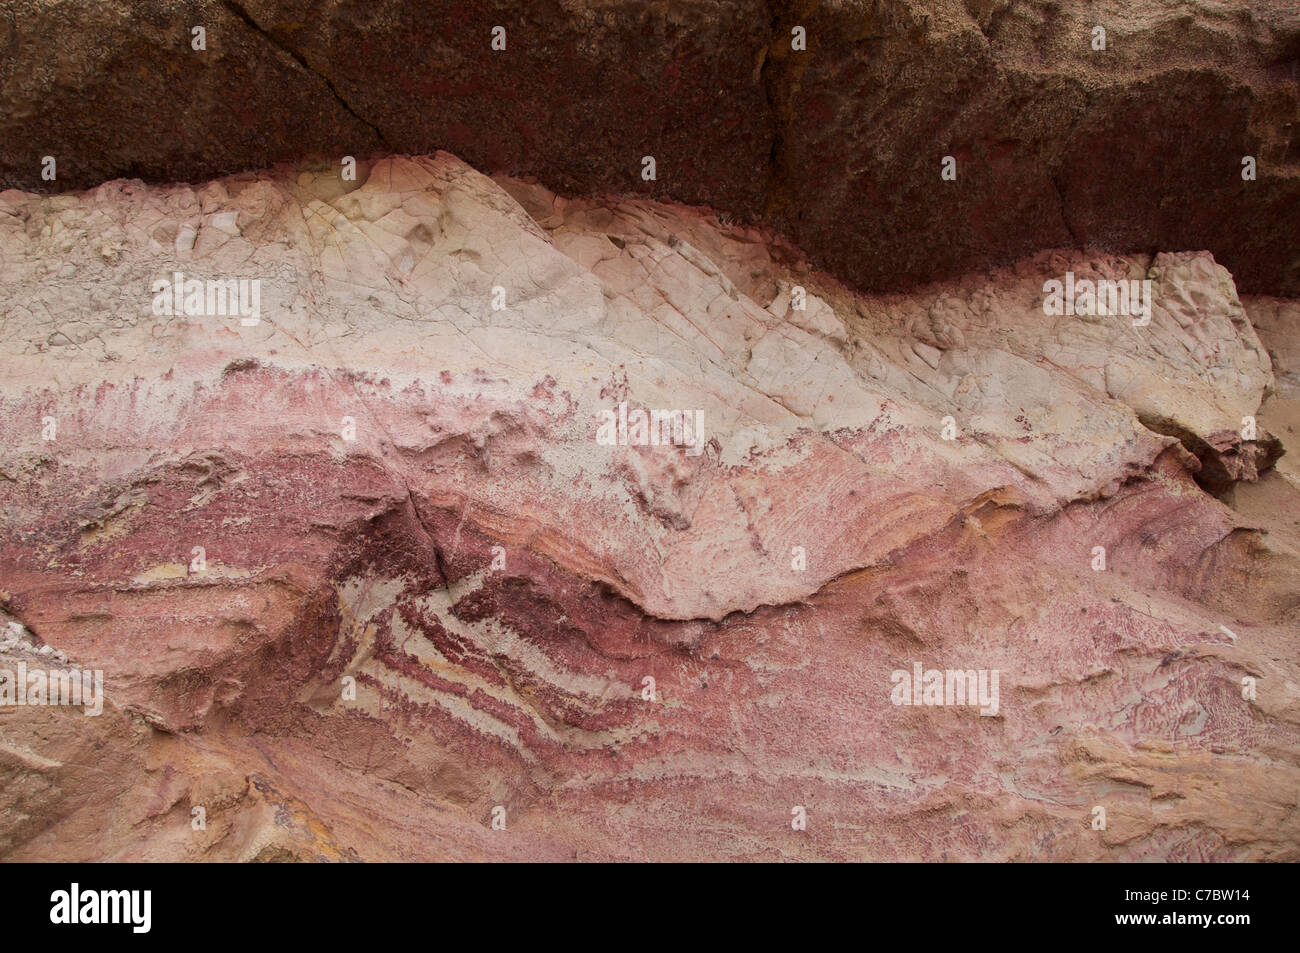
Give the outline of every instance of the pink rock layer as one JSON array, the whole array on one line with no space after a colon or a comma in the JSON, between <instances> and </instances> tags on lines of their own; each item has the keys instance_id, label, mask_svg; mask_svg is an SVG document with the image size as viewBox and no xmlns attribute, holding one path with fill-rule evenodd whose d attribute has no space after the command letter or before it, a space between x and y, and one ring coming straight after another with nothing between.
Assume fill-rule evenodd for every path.
<instances>
[{"instance_id":1,"label":"pink rock layer","mask_svg":"<svg viewBox=\"0 0 1300 953\"><path fill-rule=\"evenodd\" d=\"M1099 259L1051 253L901 297L856 295L762 232L721 224L707 211L627 199L565 200L528 181L488 178L442 154L364 164L357 181L288 168L190 187L118 182L72 197L0 193L0 307L12 346L0 360L0 590L6 623L0 669L103 670L105 711L95 718L72 706L0 706L0 856L13 860L757 859L762 860L1300 860L1300 687L1298 475L1283 452L1294 438L1296 302L1238 299L1231 277L1205 252ZM1151 283L1150 316L1045 314L1044 284L1065 276ZM260 280L259 315L159 313L155 284L183 278ZM897 683L915 667L998 673L996 705L902 703ZM620 406L701 414L695 446L602 442L599 427Z\"/></svg>"}]
</instances>

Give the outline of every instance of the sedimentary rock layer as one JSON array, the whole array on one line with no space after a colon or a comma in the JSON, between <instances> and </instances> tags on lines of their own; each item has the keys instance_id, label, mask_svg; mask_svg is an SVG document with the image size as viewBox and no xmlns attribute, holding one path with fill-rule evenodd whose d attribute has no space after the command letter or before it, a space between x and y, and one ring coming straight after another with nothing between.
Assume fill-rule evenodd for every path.
<instances>
[{"instance_id":1,"label":"sedimentary rock layer","mask_svg":"<svg viewBox=\"0 0 1300 953\"><path fill-rule=\"evenodd\" d=\"M1283 298L1239 300L1231 275L1207 252L1117 256L1046 250L1007 267L898 294L861 294L810 264L773 234L685 206L635 198L562 198L531 179L486 176L443 153L362 163L352 183L330 166L283 168L190 186L114 181L79 195L0 194L0 309L9 346L0 361L0 607L15 625L0 660L105 672L103 715L62 707L0 708L0 856L12 859L1300 859L1297 473L1283 451L1295 438L1297 305ZM1150 282L1149 317L1045 314L1044 284L1065 277ZM926 668L999 672L994 706L899 704L895 674ZM188 313L172 289L238 278L261 281L256 317ZM693 425L675 447L600 428L642 410L681 411Z\"/></svg>"},{"instance_id":2,"label":"sedimentary rock layer","mask_svg":"<svg viewBox=\"0 0 1300 953\"><path fill-rule=\"evenodd\" d=\"M772 224L845 282L864 290L898 290L1015 260L1046 247L1093 247L1112 254L1207 248L1247 292L1300 295L1295 221L1300 220L1300 7L1271 0L1062 4L1053 0L672 0L548 0L524 4L492 0L14 0L0 14L0 185L43 190L86 188L120 176L195 181L291 159L451 151L482 171L532 175L565 194L633 193L711 206L751 223ZM957 161L955 181L939 178L945 155ZM656 179L642 179L644 156L656 158ZM43 179L45 156L56 159L56 179ZM1243 181L1244 158L1255 162L1257 178ZM504 49L492 48L497 26L504 28Z\"/></svg>"}]
</instances>

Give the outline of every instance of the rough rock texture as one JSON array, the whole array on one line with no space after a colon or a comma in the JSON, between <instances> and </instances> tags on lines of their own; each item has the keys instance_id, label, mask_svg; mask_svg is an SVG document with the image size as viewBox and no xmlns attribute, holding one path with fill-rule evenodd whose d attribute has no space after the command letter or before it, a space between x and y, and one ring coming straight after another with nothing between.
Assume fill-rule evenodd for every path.
<instances>
[{"instance_id":1,"label":"rough rock texture","mask_svg":"<svg viewBox=\"0 0 1300 953\"><path fill-rule=\"evenodd\" d=\"M104 715L65 708L0 708L0 856L12 859L1300 859L1300 505L1293 447L1300 307L1285 298L1238 298L1232 277L1205 251L1119 257L1043 251L1013 265L899 294L862 295L815 268L773 234L651 199L560 198L532 180L487 177L442 154L362 164L357 182L341 182L334 168L284 168L191 186L115 181L79 195L0 194L0 309L8 346L0 360L0 607L21 629L0 647L0 669L30 659L105 671ZM261 322L154 314L152 284L179 271L192 278L260 278ZM1152 318L1046 316L1042 284L1065 275L1151 280ZM999 670L999 710L894 705L890 673L924 667ZM703 412L702 447L602 445L601 413L619 406ZM793 806L807 810L807 830L791 829Z\"/></svg>"},{"instance_id":2,"label":"rough rock texture","mask_svg":"<svg viewBox=\"0 0 1300 953\"><path fill-rule=\"evenodd\" d=\"M195 181L302 157L451 151L482 171L533 175L564 194L637 193L712 206L748 221L773 225L841 279L860 289L895 291L1017 259L1045 247L1094 247L1114 254L1208 248L1247 292L1300 295L1300 6L1275 0L1115 0L1098 4L1027 0L505 0L12 0L0 13L0 185L45 190L89 187L119 176ZM957 160L956 181L939 178L944 155ZM57 158L57 180L41 179L43 156ZM1258 179L1242 181L1244 156L1257 160ZM506 27L506 50L491 48L493 26ZM645 155L656 157L656 180L640 178ZM191 49L194 26L206 29L206 50ZM791 49L796 25L806 31L806 50ZM1106 29L1106 50L1092 49L1097 26Z\"/></svg>"}]
</instances>

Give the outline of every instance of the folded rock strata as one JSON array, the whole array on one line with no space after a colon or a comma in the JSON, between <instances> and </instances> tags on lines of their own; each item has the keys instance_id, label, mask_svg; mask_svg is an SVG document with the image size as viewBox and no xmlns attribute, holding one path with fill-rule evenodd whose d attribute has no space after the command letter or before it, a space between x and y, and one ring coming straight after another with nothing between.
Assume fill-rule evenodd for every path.
<instances>
[{"instance_id":1,"label":"folded rock strata","mask_svg":"<svg viewBox=\"0 0 1300 953\"><path fill-rule=\"evenodd\" d=\"M0 361L0 604L17 635L0 645L0 669L27 658L105 672L105 711L0 707L0 855L8 859L699 859L1300 860L1300 716L1298 475L1284 450L1295 439L1297 303L1283 298L1239 298L1232 276L1208 252L1115 256L1053 250L904 293L864 294L818 269L776 234L654 199L558 196L534 179L484 176L450 154L361 162L356 182L312 163L181 186L118 180L80 194L0 193L0 313L9 345ZM924 667L1000 672L998 710L893 704L891 674ZM1045 314L1044 283L1065 276L1151 282L1151 318ZM156 288L181 279L258 279L259 318L158 313ZM601 442L600 427L620 406L701 414L695 447Z\"/></svg>"}]
</instances>

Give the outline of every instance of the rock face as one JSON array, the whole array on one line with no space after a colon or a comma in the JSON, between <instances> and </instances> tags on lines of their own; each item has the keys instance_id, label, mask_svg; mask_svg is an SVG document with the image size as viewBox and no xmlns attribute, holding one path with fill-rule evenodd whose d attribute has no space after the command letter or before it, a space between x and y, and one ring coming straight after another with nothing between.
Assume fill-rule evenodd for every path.
<instances>
[{"instance_id":1,"label":"rock face","mask_svg":"<svg viewBox=\"0 0 1300 953\"><path fill-rule=\"evenodd\" d=\"M1100 5L1042 0L552 0L523 4L507 0L13 0L0 15L0 184L45 191L89 187L120 176L193 181L310 156L329 158L450 150L481 171L532 175L563 194L633 193L711 206L748 222L772 224L835 275L858 289L895 291L1017 260L1047 246L1148 254L1154 249L1209 249L1247 292L1300 296L1295 222L1300 218L1300 7L1274 0L1128 0ZM941 179L944 157L955 160L955 180ZM55 179L42 178L45 156L55 158ZM643 179L645 156L655 158L655 179ZM1254 162L1256 178L1243 180L1246 156Z\"/></svg>"},{"instance_id":2,"label":"rock face","mask_svg":"<svg viewBox=\"0 0 1300 953\"><path fill-rule=\"evenodd\" d=\"M1239 298L1231 275L1206 251L1121 256L1041 250L1008 266L899 293L862 294L817 268L777 236L691 207L636 198L561 198L533 179L485 176L449 154L361 162L355 182L311 163L184 186L115 181L78 195L0 194L0 306L9 345L0 361L0 606L13 624L0 663L104 672L102 715L56 706L0 707L0 855L8 859L1300 859L1299 497L1288 447L1295 441L1297 303L1283 298ZM1125 282L1129 314L1052 313L1051 282ZM972 674L938 705L916 668Z\"/></svg>"}]
</instances>

